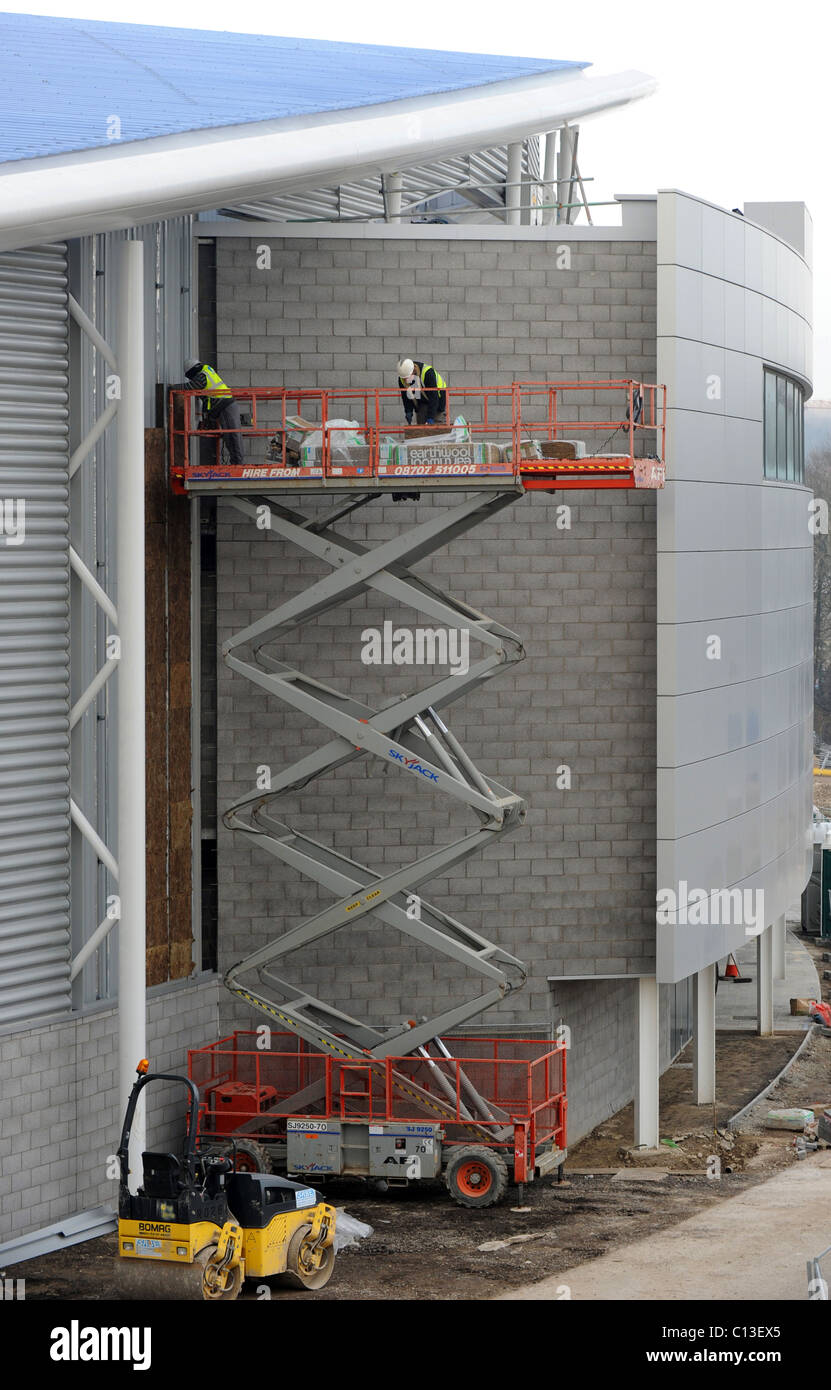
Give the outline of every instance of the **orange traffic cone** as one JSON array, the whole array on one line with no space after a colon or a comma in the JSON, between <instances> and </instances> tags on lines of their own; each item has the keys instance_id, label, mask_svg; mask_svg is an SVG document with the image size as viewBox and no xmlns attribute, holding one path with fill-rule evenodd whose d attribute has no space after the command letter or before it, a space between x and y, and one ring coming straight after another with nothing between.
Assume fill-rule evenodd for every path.
<instances>
[{"instance_id":1,"label":"orange traffic cone","mask_svg":"<svg viewBox=\"0 0 831 1390\"><path fill-rule=\"evenodd\" d=\"M734 955L730 952L724 974L718 977L722 980L731 980L737 982L751 982L751 977L745 977L741 975Z\"/></svg>"}]
</instances>

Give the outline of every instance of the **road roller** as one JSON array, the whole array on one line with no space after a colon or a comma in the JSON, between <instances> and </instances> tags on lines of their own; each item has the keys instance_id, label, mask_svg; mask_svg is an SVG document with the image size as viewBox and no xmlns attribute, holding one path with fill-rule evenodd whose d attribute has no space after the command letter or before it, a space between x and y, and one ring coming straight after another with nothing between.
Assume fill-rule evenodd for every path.
<instances>
[{"instance_id":1,"label":"road roller","mask_svg":"<svg viewBox=\"0 0 831 1390\"><path fill-rule=\"evenodd\" d=\"M135 1299L185 1299L232 1300L240 1296L245 1280L280 1279L302 1289L318 1290L328 1282L334 1266L336 1213L316 1189L267 1173L235 1172L231 1157L203 1155L198 1151L199 1093L194 1081L178 1074L150 1073L147 1059L140 1061L126 1110L117 1154L119 1165L119 1206L117 1276L118 1286ZM129 1189L129 1141L137 1103L146 1085L161 1082L181 1084L189 1091L189 1106L182 1154L146 1152L142 1155L142 1183L135 1195Z\"/></svg>"}]
</instances>

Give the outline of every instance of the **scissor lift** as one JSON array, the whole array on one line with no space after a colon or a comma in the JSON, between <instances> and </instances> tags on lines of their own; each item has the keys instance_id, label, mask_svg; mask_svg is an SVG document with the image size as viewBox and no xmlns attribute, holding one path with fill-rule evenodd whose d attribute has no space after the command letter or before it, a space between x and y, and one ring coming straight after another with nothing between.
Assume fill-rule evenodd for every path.
<instances>
[{"instance_id":1,"label":"scissor lift","mask_svg":"<svg viewBox=\"0 0 831 1390\"><path fill-rule=\"evenodd\" d=\"M525 967L517 958L418 895L418 913L409 910L418 889L519 828L527 816L524 799L480 770L446 723L448 707L524 658L518 635L413 573L411 567L538 489L663 486L664 388L628 381L603 383L531 383L477 392L453 392L447 418L465 409L470 442L502 440L448 464L417 432L383 420L398 405L397 392L253 391L233 393L252 402L249 435L268 446L272 457L237 468L220 462L221 431L214 431L217 462L194 461L197 433L190 423L190 392L173 393L170 415L173 483L179 491L219 495L255 525L265 504L269 511L268 535L326 563L332 571L225 641L222 657L230 669L329 731L324 746L299 758L272 780L269 790L245 795L224 813L225 826L332 894L332 905L297 924L226 971L225 984L231 992L329 1059L352 1065L363 1091L390 1091L382 1126L394 1124L393 1101L439 1125L465 1123L480 1145L512 1143L517 1116L480 1091L463 1068L448 1076L445 1037L525 983ZM301 637L304 626L368 591L480 643L485 654L464 673L441 676L379 707L310 677L280 659L274 650L282 637ZM333 850L279 818L280 800L358 759L372 757L435 795L463 804L478 823L475 829L385 874ZM481 981L479 990L430 1018L413 1018L384 1030L348 1014L285 978L282 963L291 952L314 945L371 915L421 945L465 966ZM387 493L411 499L430 489L466 493L371 549L336 531L336 523ZM550 447L573 435L623 433L626 453L540 458L539 437ZM286 448L290 418L302 412L321 423L320 456L291 467ZM321 1074L274 1101L271 1119L318 1113L327 1088ZM338 449L339 426L325 426L343 415L346 399L362 426L359 446ZM562 417L558 396L589 392L594 413L582 421ZM596 397L614 391L621 419L597 419ZM331 496L333 506L321 515L297 509L307 496ZM396 435L410 444L405 454L391 446ZM415 1071L399 1060L409 1055L422 1061Z\"/></svg>"}]
</instances>

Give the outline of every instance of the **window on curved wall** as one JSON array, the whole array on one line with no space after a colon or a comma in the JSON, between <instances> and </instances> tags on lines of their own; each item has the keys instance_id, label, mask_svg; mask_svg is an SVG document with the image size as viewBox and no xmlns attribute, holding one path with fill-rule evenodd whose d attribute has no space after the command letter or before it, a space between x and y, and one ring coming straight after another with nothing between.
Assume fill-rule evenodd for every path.
<instances>
[{"instance_id":1,"label":"window on curved wall","mask_svg":"<svg viewBox=\"0 0 831 1390\"><path fill-rule=\"evenodd\" d=\"M783 374L768 370L764 370L764 477L798 483L804 483L804 393L801 385Z\"/></svg>"}]
</instances>

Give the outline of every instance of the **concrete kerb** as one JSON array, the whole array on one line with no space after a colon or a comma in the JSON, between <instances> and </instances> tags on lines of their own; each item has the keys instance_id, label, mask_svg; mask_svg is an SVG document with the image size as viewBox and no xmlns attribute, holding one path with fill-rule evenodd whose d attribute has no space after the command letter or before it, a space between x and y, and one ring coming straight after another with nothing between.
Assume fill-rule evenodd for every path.
<instances>
[{"instance_id":1,"label":"concrete kerb","mask_svg":"<svg viewBox=\"0 0 831 1390\"><path fill-rule=\"evenodd\" d=\"M806 1048L810 1039L818 1034L818 1025L812 1024L806 1031L802 1041L797 1049L775 1077L749 1102L738 1112L728 1120L726 1128L730 1130L734 1129L743 1118L747 1116L754 1106L769 1095L787 1074Z\"/></svg>"}]
</instances>

